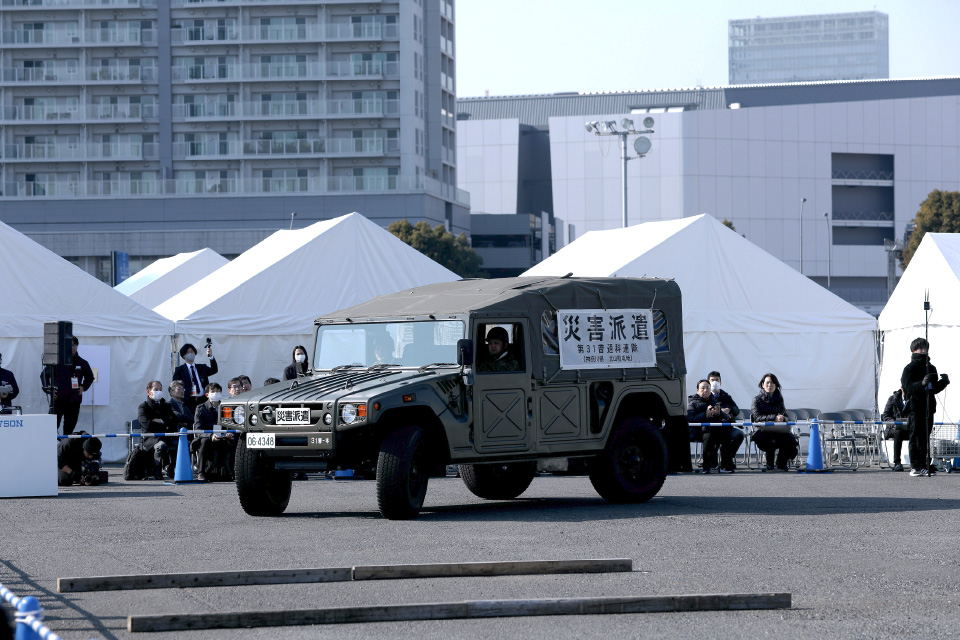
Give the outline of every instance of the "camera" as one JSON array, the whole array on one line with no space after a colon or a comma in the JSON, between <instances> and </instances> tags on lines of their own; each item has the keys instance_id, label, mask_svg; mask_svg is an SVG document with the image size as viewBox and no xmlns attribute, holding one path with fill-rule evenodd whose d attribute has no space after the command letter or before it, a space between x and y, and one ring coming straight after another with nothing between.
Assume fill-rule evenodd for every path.
<instances>
[{"instance_id":1,"label":"camera","mask_svg":"<svg viewBox=\"0 0 960 640\"><path fill-rule=\"evenodd\" d=\"M88 486L95 486L100 484L101 480L100 471L101 465L99 460L84 460L81 464L81 484Z\"/></svg>"},{"instance_id":2,"label":"camera","mask_svg":"<svg viewBox=\"0 0 960 640\"><path fill-rule=\"evenodd\" d=\"M206 337L206 348L211 348L212 346L212 339L208 337L207 339Z\"/></svg>"}]
</instances>

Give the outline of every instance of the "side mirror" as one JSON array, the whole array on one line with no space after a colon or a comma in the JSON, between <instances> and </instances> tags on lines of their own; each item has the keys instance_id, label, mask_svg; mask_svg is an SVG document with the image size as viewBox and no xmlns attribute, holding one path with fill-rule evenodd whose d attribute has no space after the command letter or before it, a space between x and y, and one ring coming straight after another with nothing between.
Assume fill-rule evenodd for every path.
<instances>
[{"instance_id":1,"label":"side mirror","mask_svg":"<svg viewBox=\"0 0 960 640\"><path fill-rule=\"evenodd\" d=\"M457 364L461 366L469 366L474 364L474 352L472 339L460 339L457 343Z\"/></svg>"}]
</instances>

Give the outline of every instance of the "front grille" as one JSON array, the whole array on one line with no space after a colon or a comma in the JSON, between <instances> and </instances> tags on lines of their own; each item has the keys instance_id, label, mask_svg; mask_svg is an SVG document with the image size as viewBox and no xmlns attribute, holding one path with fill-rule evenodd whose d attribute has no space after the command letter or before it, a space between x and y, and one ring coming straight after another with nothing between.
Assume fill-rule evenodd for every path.
<instances>
[{"instance_id":1,"label":"front grille","mask_svg":"<svg viewBox=\"0 0 960 640\"><path fill-rule=\"evenodd\" d=\"M308 446L308 436L282 436L278 435L276 438L276 446Z\"/></svg>"}]
</instances>

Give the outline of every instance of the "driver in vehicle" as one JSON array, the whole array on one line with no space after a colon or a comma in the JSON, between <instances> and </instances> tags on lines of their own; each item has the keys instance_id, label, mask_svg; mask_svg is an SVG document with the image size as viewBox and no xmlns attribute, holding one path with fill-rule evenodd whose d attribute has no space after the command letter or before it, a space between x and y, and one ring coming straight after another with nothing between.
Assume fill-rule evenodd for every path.
<instances>
[{"instance_id":1,"label":"driver in vehicle","mask_svg":"<svg viewBox=\"0 0 960 640\"><path fill-rule=\"evenodd\" d=\"M478 371L483 372L516 372L521 371L520 363L509 349L509 337L507 331L502 327L493 327L488 331L486 339L489 356L478 363Z\"/></svg>"}]
</instances>

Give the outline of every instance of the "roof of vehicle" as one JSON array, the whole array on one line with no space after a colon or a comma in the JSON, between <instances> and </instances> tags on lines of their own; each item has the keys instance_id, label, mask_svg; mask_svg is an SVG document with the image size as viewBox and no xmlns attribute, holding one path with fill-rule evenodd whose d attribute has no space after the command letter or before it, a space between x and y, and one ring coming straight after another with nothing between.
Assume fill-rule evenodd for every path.
<instances>
[{"instance_id":1,"label":"roof of vehicle","mask_svg":"<svg viewBox=\"0 0 960 640\"><path fill-rule=\"evenodd\" d=\"M318 321L404 316L446 315L479 311L492 313L516 315L538 314L545 309L591 309L650 308L676 305L679 312L680 288L673 280L617 277L518 277L514 278L461 280L418 287L377 297L358 305L321 316Z\"/></svg>"}]
</instances>

